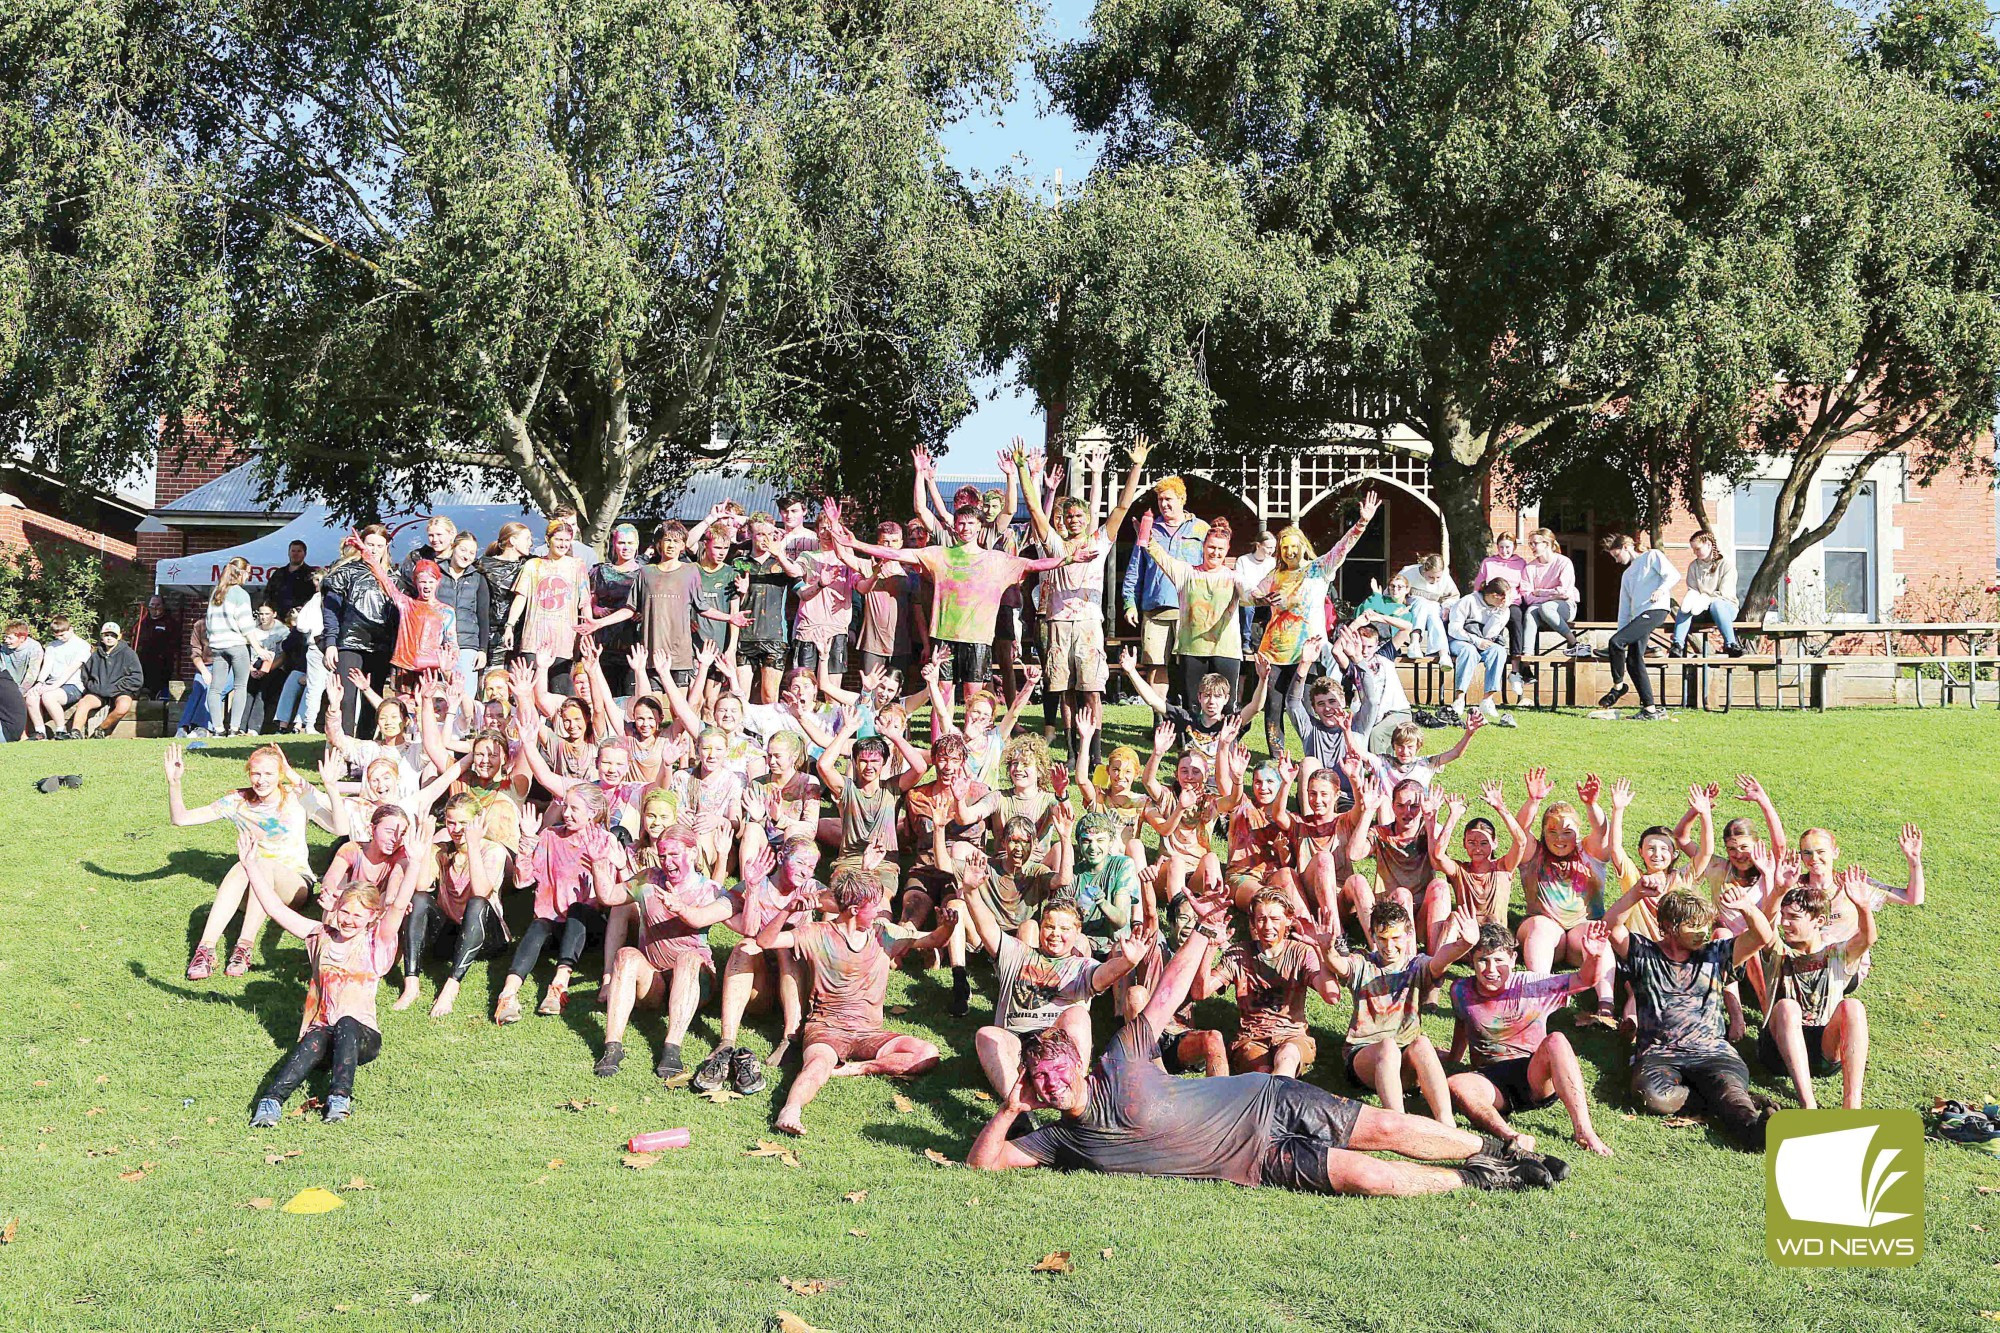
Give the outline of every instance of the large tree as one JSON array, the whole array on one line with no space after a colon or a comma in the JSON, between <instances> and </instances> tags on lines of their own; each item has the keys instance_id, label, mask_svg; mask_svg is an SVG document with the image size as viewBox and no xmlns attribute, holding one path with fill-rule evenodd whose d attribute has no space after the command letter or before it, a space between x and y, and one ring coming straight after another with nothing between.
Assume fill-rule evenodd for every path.
<instances>
[{"instance_id":1,"label":"large tree","mask_svg":"<svg viewBox=\"0 0 2000 1333\"><path fill-rule=\"evenodd\" d=\"M940 129L978 100L1004 96L1031 17L1015 0L832 4L806 0L337 0L301 7L244 0L27 0L0 18L0 421L66 475L102 475L179 441L195 422L257 447L271 481L330 496L354 513L422 495L475 471L511 481L541 507L576 507L589 537L678 484L698 461L744 452L770 475L866 491L911 444L935 444L968 404L966 320L981 268L973 203L941 156Z\"/></svg>"},{"instance_id":2,"label":"large tree","mask_svg":"<svg viewBox=\"0 0 2000 1333\"><path fill-rule=\"evenodd\" d=\"M1451 528L1454 564L1467 569L1482 555L1485 487L1496 464L1615 414L1656 437L1748 407L1784 368L1814 360L1830 328L1850 325L1860 230L1843 218L1842 197L1877 154L1927 166L1930 199L1951 194L1937 99L1856 56L1851 20L1835 6L1701 0L1474 0L1443 8L1384 0L1103 0L1086 35L1043 62L1057 103L1106 139L1105 188L1169 164L1228 180L1235 197L1182 217L1245 229L1259 242L1250 300L1215 280L1173 302L1131 309L1114 326L1124 341L1179 349L1214 408L1204 421L1182 411L1180 443L1259 453L1314 446L1337 424L1413 428L1431 442L1432 487ZM1096 390L1099 419L1190 402L1157 367L1140 361ZM1164 229L1132 240L1157 269L1169 244L1197 255L1214 244ZM1034 276L1053 290L1094 290L1093 273ZM1042 333L1101 340L1104 322Z\"/></svg>"}]
</instances>

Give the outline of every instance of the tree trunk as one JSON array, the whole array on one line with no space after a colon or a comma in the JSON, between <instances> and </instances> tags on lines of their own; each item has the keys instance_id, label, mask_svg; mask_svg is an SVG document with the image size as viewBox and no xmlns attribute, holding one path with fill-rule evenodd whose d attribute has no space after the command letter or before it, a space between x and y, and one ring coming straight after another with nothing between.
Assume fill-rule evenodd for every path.
<instances>
[{"instance_id":1,"label":"tree trunk","mask_svg":"<svg viewBox=\"0 0 2000 1333\"><path fill-rule=\"evenodd\" d=\"M1450 544L1446 554L1454 577L1465 587L1487 554L1488 522L1483 485L1491 465L1484 441L1474 436L1469 421L1447 406L1432 414L1430 474L1434 498L1444 518Z\"/></svg>"},{"instance_id":2,"label":"tree trunk","mask_svg":"<svg viewBox=\"0 0 2000 1333\"><path fill-rule=\"evenodd\" d=\"M1772 607L1773 600L1781 588L1793 560L1805 548L1794 540L1798 533L1803 512L1803 493L1817 471L1823 455L1816 450L1803 458L1796 458L1773 504L1771 545L1746 591L1740 613L1747 619L1761 619Z\"/></svg>"}]
</instances>

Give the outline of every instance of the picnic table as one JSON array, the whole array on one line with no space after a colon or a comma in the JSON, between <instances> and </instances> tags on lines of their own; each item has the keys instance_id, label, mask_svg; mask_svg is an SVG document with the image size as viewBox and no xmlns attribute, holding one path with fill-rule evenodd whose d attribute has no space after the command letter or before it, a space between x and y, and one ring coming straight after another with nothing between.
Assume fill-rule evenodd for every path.
<instances>
[{"instance_id":1,"label":"picnic table","mask_svg":"<svg viewBox=\"0 0 2000 1333\"><path fill-rule=\"evenodd\" d=\"M1853 656L1827 653L1835 639L1881 635L1884 647L1881 656L1857 660L1887 661L1892 667L1916 666L1915 691L1917 706L1924 707L1924 666L1936 666L1940 672L1939 706L1949 706L1957 690L1964 690L1970 708L1978 708L1978 674L1981 657L1997 658L1990 646L2000 635L2000 624L1985 622L1871 622L1840 624L1779 623L1739 627L1739 634L1758 635L1770 640L1780 669L1780 703L1782 707L1783 670L1788 660L1794 672L1799 708L1825 708L1824 678L1827 671ZM1897 636L1937 639L1940 647L1933 653L1898 653ZM1964 644L1962 653L1951 653L1954 641ZM1963 665L1963 680L1953 668Z\"/></svg>"}]
</instances>

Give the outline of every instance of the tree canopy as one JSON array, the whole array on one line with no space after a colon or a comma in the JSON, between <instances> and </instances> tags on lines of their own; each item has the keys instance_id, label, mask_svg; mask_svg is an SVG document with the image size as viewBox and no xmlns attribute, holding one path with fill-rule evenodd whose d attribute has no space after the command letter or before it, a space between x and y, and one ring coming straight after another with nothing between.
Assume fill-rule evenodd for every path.
<instances>
[{"instance_id":1,"label":"tree canopy","mask_svg":"<svg viewBox=\"0 0 2000 1333\"><path fill-rule=\"evenodd\" d=\"M330 496L356 513L483 471L511 479L540 506L577 508L588 536L681 481L698 460L746 451L769 474L864 490L882 473L877 449L935 443L968 405L970 299L979 271L974 202L941 157L940 129L981 100L1004 96L1032 16L1012 0L829 4L803 0L414 0L271 6L247 0L27 0L0 18L0 293L0 420L25 436L43 462L72 477L111 474L202 424L257 447L271 481Z\"/></svg>"}]
</instances>

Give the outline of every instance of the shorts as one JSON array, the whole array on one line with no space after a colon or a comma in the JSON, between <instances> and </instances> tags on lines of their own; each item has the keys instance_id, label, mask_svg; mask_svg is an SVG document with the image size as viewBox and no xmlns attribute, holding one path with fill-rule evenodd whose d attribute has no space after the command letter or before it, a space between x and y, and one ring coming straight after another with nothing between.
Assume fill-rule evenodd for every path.
<instances>
[{"instance_id":1,"label":"shorts","mask_svg":"<svg viewBox=\"0 0 2000 1333\"><path fill-rule=\"evenodd\" d=\"M1824 1054L1825 1025L1803 1025L1802 1029L1807 1053L1809 1076L1816 1078L1825 1078L1840 1074L1843 1062L1837 1057L1829 1057ZM1771 1026L1767 1023L1759 1032L1755 1049L1759 1064L1771 1074L1782 1078L1789 1075Z\"/></svg>"},{"instance_id":2,"label":"shorts","mask_svg":"<svg viewBox=\"0 0 2000 1333\"><path fill-rule=\"evenodd\" d=\"M76 684L67 684L60 687L64 708L75 705L81 699L83 692L81 686Z\"/></svg>"},{"instance_id":3,"label":"shorts","mask_svg":"<svg viewBox=\"0 0 2000 1333\"><path fill-rule=\"evenodd\" d=\"M1194 1067L1180 1058L1179 1049L1181 1039L1188 1035L1189 1029L1182 1027L1175 1027L1161 1032L1155 1054L1166 1072L1176 1076L1187 1073Z\"/></svg>"},{"instance_id":4,"label":"shorts","mask_svg":"<svg viewBox=\"0 0 2000 1333\"><path fill-rule=\"evenodd\" d=\"M784 669L787 659L787 645L783 640L743 639L738 642L737 659L740 665L763 668Z\"/></svg>"},{"instance_id":5,"label":"shorts","mask_svg":"<svg viewBox=\"0 0 2000 1333\"><path fill-rule=\"evenodd\" d=\"M1269 1040L1239 1035L1229 1046L1232 1068L1240 1066L1247 1069L1273 1056L1279 1047L1289 1042L1298 1045L1301 1051L1301 1059L1296 1074L1302 1076L1311 1070L1316 1060L1316 1044L1307 1032L1301 1031L1295 1034L1275 1035Z\"/></svg>"},{"instance_id":6,"label":"shorts","mask_svg":"<svg viewBox=\"0 0 2000 1333\"><path fill-rule=\"evenodd\" d=\"M652 942L641 947L647 963L658 972L669 973L685 961L694 960L702 970L713 972L716 965L710 945L702 935L687 935Z\"/></svg>"},{"instance_id":7,"label":"shorts","mask_svg":"<svg viewBox=\"0 0 2000 1333\"><path fill-rule=\"evenodd\" d=\"M998 609L995 621L994 643L1013 643L1019 640L1019 619L1020 611L1017 606L1003 604Z\"/></svg>"},{"instance_id":8,"label":"shorts","mask_svg":"<svg viewBox=\"0 0 2000 1333\"><path fill-rule=\"evenodd\" d=\"M894 913L900 917L904 898L911 890L919 890L929 896L934 905L942 903L947 897L957 897L958 881L955 874L939 867L926 865L911 868L904 878L901 892L894 903Z\"/></svg>"},{"instance_id":9,"label":"shorts","mask_svg":"<svg viewBox=\"0 0 2000 1333\"><path fill-rule=\"evenodd\" d=\"M838 635L823 646L828 677L838 678L846 673L848 658L848 641L846 635ZM819 666L822 654L822 644L796 639L791 646L791 664L793 668L810 672Z\"/></svg>"},{"instance_id":10,"label":"shorts","mask_svg":"<svg viewBox=\"0 0 2000 1333\"><path fill-rule=\"evenodd\" d=\"M1371 1042L1359 1047L1349 1042L1344 1042L1342 1049L1342 1064L1349 1083L1356 1088L1370 1092L1374 1091L1373 1085L1359 1075L1355 1063L1359 1050L1376 1043ZM1399 1045L1399 1051L1407 1048Z\"/></svg>"},{"instance_id":11,"label":"shorts","mask_svg":"<svg viewBox=\"0 0 2000 1333\"><path fill-rule=\"evenodd\" d=\"M866 1033L857 1033L809 1019L801 1029L801 1050L807 1050L816 1045L831 1047L840 1062L873 1060L899 1034L885 1030Z\"/></svg>"},{"instance_id":12,"label":"shorts","mask_svg":"<svg viewBox=\"0 0 2000 1333\"><path fill-rule=\"evenodd\" d=\"M1109 674L1102 622L1094 616L1079 620L1046 621L1044 625L1046 643L1044 684L1046 689L1058 693L1073 691L1100 693L1105 689Z\"/></svg>"},{"instance_id":13,"label":"shorts","mask_svg":"<svg viewBox=\"0 0 2000 1333\"><path fill-rule=\"evenodd\" d=\"M1496 1089L1498 1110L1504 1114L1537 1110L1558 1100L1553 1092L1547 1096L1536 1096L1528 1074L1531 1057L1517 1057L1476 1068L1472 1072L1486 1079Z\"/></svg>"},{"instance_id":14,"label":"shorts","mask_svg":"<svg viewBox=\"0 0 2000 1333\"><path fill-rule=\"evenodd\" d=\"M873 653L866 650L860 650L859 655L861 670L864 674L886 670L895 670L907 680L915 664L913 656L909 653L886 655Z\"/></svg>"},{"instance_id":15,"label":"shorts","mask_svg":"<svg viewBox=\"0 0 2000 1333\"><path fill-rule=\"evenodd\" d=\"M1141 626L1140 661L1142 665L1152 667L1166 665L1172 647L1178 635L1180 613L1177 608L1160 608L1141 613Z\"/></svg>"},{"instance_id":16,"label":"shorts","mask_svg":"<svg viewBox=\"0 0 2000 1333\"><path fill-rule=\"evenodd\" d=\"M1315 1193L1334 1193L1328 1170L1329 1153L1347 1148L1362 1109L1362 1104L1292 1078L1277 1078L1271 1113L1270 1135L1261 1169L1262 1184Z\"/></svg>"},{"instance_id":17,"label":"shorts","mask_svg":"<svg viewBox=\"0 0 2000 1333\"><path fill-rule=\"evenodd\" d=\"M991 645L986 643L969 643L940 639L935 641L935 646L946 648L948 652L944 659L940 679L945 682L970 685L983 685L989 680L991 665Z\"/></svg>"}]
</instances>

